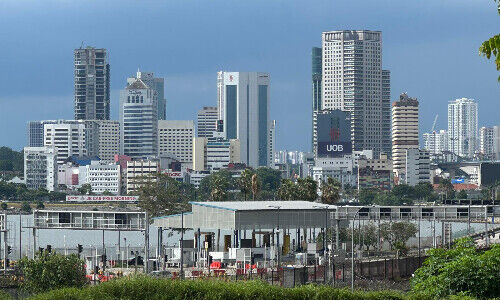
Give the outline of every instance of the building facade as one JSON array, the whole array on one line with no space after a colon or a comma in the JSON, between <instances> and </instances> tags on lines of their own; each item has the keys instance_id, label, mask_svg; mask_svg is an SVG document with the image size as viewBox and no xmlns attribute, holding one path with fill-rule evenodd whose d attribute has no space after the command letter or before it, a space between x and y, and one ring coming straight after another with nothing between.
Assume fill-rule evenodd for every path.
<instances>
[{"instance_id":1,"label":"building facade","mask_svg":"<svg viewBox=\"0 0 500 300\"><path fill-rule=\"evenodd\" d=\"M363 30L358 31L344 30L338 31L322 32L322 110L339 109L350 113L351 127L351 138L353 142L353 150L373 149L376 155L381 152L390 153L390 128L387 122L390 120L390 72L382 69L382 32Z\"/></svg>"},{"instance_id":2,"label":"building facade","mask_svg":"<svg viewBox=\"0 0 500 300\"><path fill-rule=\"evenodd\" d=\"M108 63L107 50L90 47L74 49L74 112L75 120L108 120L110 117L110 67Z\"/></svg>"},{"instance_id":3,"label":"building facade","mask_svg":"<svg viewBox=\"0 0 500 300\"><path fill-rule=\"evenodd\" d=\"M223 130L225 139L239 139L241 146L241 161L250 167L269 166L269 127L270 90L269 92L270 81L269 74L258 72L224 72L222 71L218 73L218 104L219 118L223 123Z\"/></svg>"},{"instance_id":4,"label":"building facade","mask_svg":"<svg viewBox=\"0 0 500 300\"><path fill-rule=\"evenodd\" d=\"M448 135L446 130L441 130L437 131L433 131L432 133L423 133L424 145L424 149L429 151L432 159L434 159L441 155L448 150Z\"/></svg>"},{"instance_id":5,"label":"building facade","mask_svg":"<svg viewBox=\"0 0 500 300\"><path fill-rule=\"evenodd\" d=\"M415 186L420 183L431 183L430 172L430 155L429 151L425 150L417 149L407 149L406 154L406 166L404 175L404 183L411 186ZM403 180L401 177L400 180Z\"/></svg>"},{"instance_id":6,"label":"building facade","mask_svg":"<svg viewBox=\"0 0 500 300\"><path fill-rule=\"evenodd\" d=\"M57 191L58 183L57 177L58 173L57 164L57 151L55 147L24 147L24 177L26 186L28 189L37 190L41 188L51 191Z\"/></svg>"},{"instance_id":7,"label":"building facade","mask_svg":"<svg viewBox=\"0 0 500 300\"><path fill-rule=\"evenodd\" d=\"M155 77L153 72L142 72L138 70L135 77L131 77L127 79L127 83L130 84L134 83L135 79L141 79L147 86L151 88L156 92L157 104L157 108L158 120L166 120L166 102L164 90L164 78L159 78Z\"/></svg>"},{"instance_id":8,"label":"building facade","mask_svg":"<svg viewBox=\"0 0 500 300\"><path fill-rule=\"evenodd\" d=\"M197 116L197 137L201 137L212 138L217 130L218 111L216 107L204 107L198 111Z\"/></svg>"},{"instance_id":9,"label":"building facade","mask_svg":"<svg viewBox=\"0 0 500 300\"><path fill-rule=\"evenodd\" d=\"M388 154L381 154L378 159L370 159L363 157L358 160L358 190L367 189L373 189L385 191L390 191L392 187L393 180L392 175L392 160L388 158Z\"/></svg>"},{"instance_id":10,"label":"building facade","mask_svg":"<svg viewBox=\"0 0 500 300\"><path fill-rule=\"evenodd\" d=\"M49 147L55 147L57 151L57 162L60 166L69 158L73 156L82 157L88 154L87 150L88 150L86 142L86 125L85 121L67 121L61 120L56 123L44 124L44 146Z\"/></svg>"},{"instance_id":11,"label":"building facade","mask_svg":"<svg viewBox=\"0 0 500 300\"><path fill-rule=\"evenodd\" d=\"M216 171L226 167L231 163L240 163L240 143L238 139L210 141L207 138L197 137L193 139L193 171Z\"/></svg>"},{"instance_id":12,"label":"building facade","mask_svg":"<svg viewBox=\"0 0 500 300\"><path fill-rule=\"evenodd\" d=\"M406 151L409 149L419 149L419 119L419 104L416 98L412 98L403 92L400 96L399 101L394 102L392 108L392 156L394 176L401 178L406 168Z\"/></svg>"},{"instance_id":13,"label":"building facade","mask_svg":"<svg viewBox=\"0 0 500 300\"><path fill-rule=\"evenodd\" d=\"M271 120L268 125L269 131L269 143L268 141L269 147L268 166L272 168L274 167L274 154L276 147L276 126L277 124L276 120Z\"/></svg>"},{"instance_id":14,"label":"building facade","mask_svg":"<svg viewBox=\"0 0 500 300\"><path fill-rule=\"evenodd\" d=\"M481 127L479 132L480 134L480 146L479 150L482 157L486 159L490 159L494 157L495 150L494 149L494 128L492 127Z\"/></svg>"},{"instance_id":15,"label":"building facade","mask_svg":"<svg viewBox=\"0 0 500 300\"><path fill-rule=\"evenodd\" d=\"M322 110L322 94L321 90L322 80L322 47L313 47L312 50L312 97L312 151L314 152L315 143L316 125L316 114Z\"/></svg>"},{"instance_id":16,"label":"building facade","mask_svg":"<svg viewBox=\"0 0 500 300\"><path fill-rule=\"evenodd\" d=\"M194 121L190 120L162 120L158 122L158 140L159 138L158 156L170 154L175 156L181 163L190 164L192 163L193 151L192 145L194 136Z\"/></svg>"},{"instance_id":17,"label":"building facade","mask_svg":"<svg viewBox=\"0 0 500 300\"><path fill-rule=\"evenodd\" d=\"M144 183L148 181L155 180L156 176L160 171L160 166L158 161L144 160L137 160L133 161L127 161L127 167L125 172L126 180L126 193L131 194L135 193Z\"/></svg>"},{"instance_id":18,"label":"building facade","mask_svg":"<svg viewBox=\"0 0 500 300\"><path fill-rule=\"evenodd\" d=\"M478 117L478 104L472 99L463 98L448 102L448 135L449 139L448 146L449 151L450 151L461 157L468 158L474 157L479 146Z\"/></svg>"},{"instance_id":19,"label":"building facade","mask_svg":"<svg viewBox=\"0 0 500 300\"><path fill-rule=\"evenodd\" d=\"M112 164L104 164L98 161L92 161L91 164L85 166L81 166L78 168L79 172L78 176L79 180L79 185L87 184L91 185L92 193L97 194L110 193L114 195L119 195L121 187L121 178L120 165Z\"/></svg>"},{"instance_id":20,"label":"building facade","mask_svg":"<svg viewBox=\"0 0 500 300\"><path fill-rule=\"evenodd\" d=\"M142 158L150 156L157 155L158 149L158 102L156 90L149 86L140 79L135 77L135 80L127 80L127 87L120 91L120 146L121 154L127 155L134 158Z\"/></svg>"}]
</instances>

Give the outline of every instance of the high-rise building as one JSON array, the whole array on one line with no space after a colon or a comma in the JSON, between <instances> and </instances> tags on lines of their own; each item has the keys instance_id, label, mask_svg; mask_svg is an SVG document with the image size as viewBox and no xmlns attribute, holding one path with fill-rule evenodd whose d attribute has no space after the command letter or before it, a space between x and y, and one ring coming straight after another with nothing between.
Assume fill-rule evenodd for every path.
<instances>
[{"instance_id":1,"label":"high-rise building","mask_svg":"<svg viewBox=\"0 0 500 300\"><path fill-rule=\"evenodd\" d=\"M217 107L204 107L198 111L197 118L197 136L200 137L212 138L214 134L217 130L217 126L218 114Z\"/></svg>"},{"instance_id":2,"label":"high-rise building","mask_svg":"<svg viewBox=\"0 0 500 300\"><path fill-rule=\"evenodd\" d=\"M159 139L158 155L173 155L182 163L191 164L193 155L194 122L191 120L162 120L158 122L158 141Z\"/></svg>"},{"instance_id":3,"label":"high-rise building","mask_svg":"<svg viewBox=\"0 0 500 300\"><path fill-rule=\"evenodd\" d=\"M96 153L91 156L98 156L102 163L109 163L114 162L114 156L120 154L120 125L119 121L111 120L93 120L91 121L87 121L87 134L89 131L89 124L92 124L96 127L94 133L94 137Z\"/></svg>"},{"instance_id":4,"label":"high-rise building","mask_svg":"<svg viewBox=\"0 0 500 300\"><path fill-rule=\"evenodd\" d=\"M493 145L494 159L499 160L500 160L500 126L494 126L493 129Z\"/></svg>"},{"instance_id":5,"label":"high-rise building","mask_svg":"<svg viewBox=\"0 0 500 300\"><path fill-rule=\"evenodd\" d=\"M350 112L351 128L351 137L353 144L353 150L372 149L377 156L380 152L390 151L390 73L382 69L382 33L378 31L358 30L360 31L345 30L339 31L322 32L322 109L338 109Z\"/></svg>"},{"instance_id":6,"label":"high-rise building","mask_svg":"<svg viewBox=\"0 0 500 300\"><path fill-rule=\"evenodd\" d=\"M393 170L395 177L402 178L405 176L402 176L406 169L406 153L408 149L419 149L419 128L418 124L419 112L419 103L417 99L409 97L406 93L400 95L399 101L395 101L392 106L392 150Z\"/></svg>"},{"instance_id":7,"label":"high-rise building","mask_svg":"<svg viewBox=\"0 0 500 300\"><path fill-rule=\"evenodd\" d=\"M57 151L55 147L24 147L24 176L27 188L35 190L42 188L51 191L56 191L58 186L57 173L58 175L57 164Z\"/></svg>"},{"instance_id":8,"label":"high-rise building","mask_svg":"<svg viewBox=\"0 0 500 300\"><path fill-rule=\"evenodd\" d=\"M424 145L424 149L429 151L430 155L431 155L431 159L434 159L441 155L448 150L448 135L446 130L441 130L437 131L434 131L430 133L423 133Z\"/></svg>"},{"instance_id":9,"label":"high-rise building","mask_svg":"<svg viewBox=\"0 0 500 300\"><path fill-rule=\"evenodd\" d=\"M44 131L44 125L43 121L31 121L29 122L28 123L28 147L43 147L44 143L43 139Z\"/></svg>"},{"instance_id":10,"label":"high-rise building","mask_svg":"<svg viewBox=\"0 0 500 300\"><path fill-rule=\"evenodd\" d=\"M481 127L480 130L480 146L479 150L481 155L485 158L490 158L495 155L494 154L494 128L492 127Z\"/></svg>"},{"instance_id":11,"label":"high-rise building","mask_svg":"<svg viewBox=\"0 0 500 300\"><path fill-rule=\"evenodd\" d=\"M49 147L55 147L57 151L57 162L60 166L69 158L73 156L81 157L88 155L88 150L86 142L86 126L85 121L74 121L72 120L68 121L60 120L56 123L44 124L44 146Z\"/></svg>"},{"instance_id":12,"label":"high-rise building","mask_svg":"<svg viewBox=\"0 0 500 300\"><path fill-rule=\"evenodd\" d=\"M74 49L74 114L76 120L108 120L110 117L110 67L108 63L107 50L90 47Z\"/></svg>"},{"instance_id":13,"label":"high-rise building","mask_svg":"<svg viewBox=\"0 0 500 300\"><path fill-rule=\"evenodd\" d=\"M205 137L197 137L193 139L193 165L192 167L194 171L216 171L222 168L226 168L231 163L240 163L240 143L238 139L226 140L220 140L210 141Z\"/></svg>"},{"instance_id":14,"label":"high-rise building","mask_svg":"<svg viewBox=\"0 0 500 300\"><path fill-rule=\"evenodd\" d=\"M135 158L140 158L157 155L158 147L157 148L158 138L158 112L157 114L158 105L157 92L139 78L135 78L135 80L127 80L127 87L120 91L120 147L122 154Z\"/></svg>"},{"instance_id":15,"label":"high-rise building","mask_svg":"<svg viewBox=\"0 0 500 300\"><path fill-rule=\"evenodd\" d=\"M449 143L448 150L461 157L468 158L472 158L478 149L479 143L478 120L478 104L472 99L463 98L448 102L448 131Z\"/></svg>"},{"instance_id":16,"label":"high-rise building","mask_svg":"<svg viewBox=\"0 0 500 300\"><path fill-rule=\"evenodd\" d=\"M322 109L322 101L321 103L322 95L321 91L322 79L322 48L318 47L313 47L312 50L312 112L312 145L313 153L315 148L316 126L316 116L318 112Z\"/></svg>"},{"instance_id":17,"label":"high-rise building","mask_svg":"<svg viewBox=\"0 0 500 300\"><path fill-rule=\"evenodd\" d=\"M272 168L273 168L275 164L274 163L274 152L276 148L276 124L277 124L276 120L271 120L269 123L269 147L268 166Z\"/></svg>"},{"instance_id":18,"label":"high-rise building","mask_svg":"<svg viewBox=\"0 0 500 300\"><path fill-rule=\"evenodd\" d=\"M257 72L226 72L222 71L218 73L218 105L219 117L223 122L223 130L225 139L239 139L241 146L241 161L250 167L269 166L269 110L270 104L269 95L269 74Z\"/></svg>"},{"instance_id":19,"label":"high-rise building","mask_svg":"<svg viewBox=\"0 0 500 300\"><path fill-rule=\"evenodd\" d=\"M400 179L404 180L403 182L411 186L414 186L420 183L430 183L430 155L429 151L425 150L417 149L406 149L405 168L405 177Z\"/></svg>"},{"instance_id":20,"label":"high-rise building","mask_svg":"<svg viewBox=\"0 0 500 300\"><path fill-rule=\"evenodd\" d=\"M157 111L158 115L158 120L166 120L166 101L164 93L164 78L160 78L154 77L154 72L142 72L138 70L135 77L131 77L127 79L127 84L131 84L137 79L141 79L147 86L151 88L156 92L158 105Z\"/></svg>"}]
</instances>

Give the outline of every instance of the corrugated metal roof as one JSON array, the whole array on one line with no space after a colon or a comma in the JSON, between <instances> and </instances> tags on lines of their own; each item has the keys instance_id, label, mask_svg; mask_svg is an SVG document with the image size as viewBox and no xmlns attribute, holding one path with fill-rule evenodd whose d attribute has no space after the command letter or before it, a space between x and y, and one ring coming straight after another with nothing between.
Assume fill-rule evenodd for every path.
<instances>
[{"instance_id":1,"label":"corrugated metal roof","mask_svg":"<svg viewBox=\"0 0 500 300\"><path fill-rule=\"evenodd\" d=\"M229 201L225 202L189 202L193 205L196 205L209 207L228 210L236 211L263 210L277 210L278 208L281 210L293 210L316 209L324 209L328 208L333 209L337 208L334 206L318 203L306 201Z\"/></svg>"}]
</instances>

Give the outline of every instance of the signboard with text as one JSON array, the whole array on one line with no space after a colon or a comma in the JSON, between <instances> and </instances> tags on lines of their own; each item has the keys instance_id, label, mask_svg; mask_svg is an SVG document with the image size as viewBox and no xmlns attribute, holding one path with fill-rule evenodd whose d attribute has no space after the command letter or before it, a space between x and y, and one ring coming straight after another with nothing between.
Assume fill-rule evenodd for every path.
<instances>
[{"instance_id":1,"label":"signboard with text","mask_svg":"<svg viewBox=\"0 0 500 300\"><path fill-rule=\"evenodd\" d=\"M78 195L69 195L67 196L66 197L66 201L71 202L137 202L139 198L139 196L110 196Z\"/></svg>"},{"instance_id":2,"label":"signboard with text","mask_svg":"<svg viewBox=\"0 0 500 300\"><path fill-rule=\"evenodd\" d=\"M338 157L352 153L352 148L350 126L347 113L339 110L334 110L332 111L324 112L317 115L317 136L318 142L317 147L317 153L318 157Z\"/></svg>"}]
</instances>

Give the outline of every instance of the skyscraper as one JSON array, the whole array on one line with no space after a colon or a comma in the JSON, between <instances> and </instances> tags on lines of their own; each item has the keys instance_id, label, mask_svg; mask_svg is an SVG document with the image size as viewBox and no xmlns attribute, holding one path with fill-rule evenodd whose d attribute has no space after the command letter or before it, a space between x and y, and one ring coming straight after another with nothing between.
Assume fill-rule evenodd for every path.
<instances>
[{"instance_id":1,"label":"skyscraper","mask_svg":"<svg viewBox=\"0 0 500 300\"><path fill-rule=\"evenodd\" d=\"M269 148L269 74L257 72L226 72L222 71L218 73L218 103L219 117L223 122L223 131L226 139L239 139L241 146L241 161L251 167L268 166Z\"/></svg>"},{"instance_id":2,"label":"skyscraper","mask_svg":"<svg viewBox=\"0 0 500 300\"><path fill-rule=\"evenodd\" d=\"M155 90L138 78L134 80L128 81L127 87L120 91L120 148L123 154L133 157L138 158L157 155L158 135L158 113L157 115L158 103L157 94Z\"/></svg>"},{"instance_id":3,"label":"skyscraper","mask_svg":"<svg viewBox=\"0 0 500 300\"><path fill-rule=\"evenodd\" d=\"M81 157L88 155L88 148L86 140L86 125L85 121L79 120L70 120L68 121L60 120L54 123L44 124L44 146L49 147L54 147L57 151L57 164L62 165L69 158L73 156Z\"/></svg>"},{"instance_id":4,"label":"skyscraper","mask_svg":"<svg viewBox=\"0 0 500 300\"><path fill-rule=\"evenodd\" d=\"M490 158L494 157L494 128L492 127L481 127L480 130L480 146L479 151L483 157L484 158Z\"/></svg>"},{"instance_id":5,"label":"skyscraper","mask_svg":"<svg viewBox=\"0 0 500 300\"><path fill-rule=\"evenodd\" d=\"M351 128L351 136L353 144L353 150L374 150L375 156L384 151L390 152L390 72L382 69L382 33L378 31L359 30L359 31L344 30L338 31L323 32L322 37L322 109L338 109L350 112Z\"/></svg>"},{"instance_id":6,"label":"skyscraper","mask_svg":"<svg viewBox=\"0 0 500 300\"><path fill-rule=\"evenodd\" d=\"M194 121L190 120L162 120L158 122L158 155L166 155L170 154L175 156L181 163L192 164L194 129Z\"/></svg>"},{"instance_id":7,"label":"skyscraper","mask_svg":"<svg viewBox=\"0 0 500 300\"><path fill-rule=\"evenodd\" d=\"M431 156L431 159L435 159L446 151L448 150L448 135L446 130L441 130L437 131L434 131L430 133L423 133L424 143L424 149L428 150Z\"/></svg>"},{"instance_id":8,"label":"skyscraper","mask_svg":"<svg viewBox=\"0 0 500 300\"><path fill-rule=\"evenodd\" d=\"M394 175L404 182L405 178L404 175L406 168L406 162L407 150L412 149L419 149L419 129L418 125L419 111L419 104L416 98L411 98L406 93L402 93L399 100L394 102L392 108L392 151L393 169Z\"/></svg>"},{"instance_id":9,"label":"skyscraper","mask_svg":"<svg viewBox=\"0 0 500 300\"><path fill-rule=\"evenodd\" d=\"M164 94L164 78L160 78L154 77L154 72L142 72L138 70L135 78L133 77L127 79L127 83L130 84L134 82L136 78L142 80L147 86L151 88L157 93L158 105L157 111L158 113L158 120L166 120L166 100Z\"/></svg>"},{"instance_id":10,"label":"skyscraper","mask_svg":"<svg viewBox=\"0 0 500 300\"><path fill-rule=\"evenodd\" d=\"M99 49L92 47L74 49L74 112L75 120L108 120L110 117L110 67L108 63L107 49Z\"/></svg>"},{"instance_id":11,"label":"skyscraper","mask_svg":"<svg viewBox=\"0 0 500 300\"><path fill-rule=\"evenodd\" d=\"M317 114L322 108L322 101L321 103L322 95L321 91L322 79L322 48L318 47L313 47L312 50L312 113L312 151L315 152L316 143L317 135L317 123L316 125L317 118Z\"/></svg>"},{"instance_id":12,"label":"skyscraper","mask_svg":"<svg viewBox=\"0 0 500 300\"><path fill-rule=\"evenodd\" d=\"M478 104L472 99L463 98L448 102L448 129L449 145L448 150L461 157L465 157L472 158L477 150L479 145L478 120Z\"/></svg>"},{"instance_id":13,"label":"skyscraper","mask_svg":"<svg viewBox=\"0 0 500 300\"><path fill-rule=\"evenodd\" d=\"M204 107L198 111L197 118L197 136L200 137L212 138L215 131L217 131L217 127L218 113L217 107Z\"/></svg>"}]
</instances>

